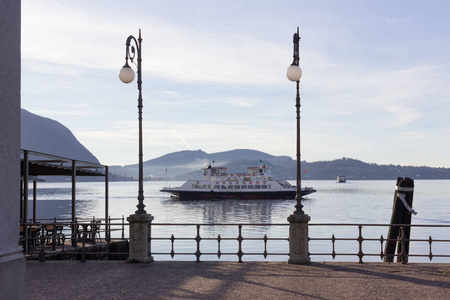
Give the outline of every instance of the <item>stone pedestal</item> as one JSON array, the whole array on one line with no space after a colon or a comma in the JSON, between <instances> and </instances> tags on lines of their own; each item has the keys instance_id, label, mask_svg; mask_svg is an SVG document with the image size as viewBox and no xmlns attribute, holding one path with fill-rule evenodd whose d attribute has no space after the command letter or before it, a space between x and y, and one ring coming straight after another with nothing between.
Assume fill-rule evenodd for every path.
<instances>
[{"instance_id":1,"label":"stone pedestal","mask_svg":"<svg viewBox=\"0 0 450 300\"><path fill-rule=\"evenodd\" d=\"M151 242L150 244L151 230L150 224L154 217L150 214L133 214L128 217L127 220L129 223L130 231L129 236L130 240L129 245L129 253L128 262L152 262L153 258L150 253L151 253Z\"/></svg>"},{"instance_id":2,"label":"stone pedestal","mask_svg":"<svg viewBox=\"0 0 450 300\"><path fill-rule=\"evenodd\" d=\"M310 221L310 217L306 214L292 214L286 219L290 222L289 233L289 251L290 255L288 263L293 264L309 264L310 262L309 254L308 231L308 222Z\"/></svg>"}]
</instances>

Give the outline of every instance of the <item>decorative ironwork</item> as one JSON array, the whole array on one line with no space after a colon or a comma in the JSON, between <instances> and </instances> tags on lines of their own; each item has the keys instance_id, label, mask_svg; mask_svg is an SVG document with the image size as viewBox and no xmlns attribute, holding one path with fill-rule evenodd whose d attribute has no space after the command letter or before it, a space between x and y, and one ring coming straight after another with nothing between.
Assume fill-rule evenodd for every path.
<instances>
[{"instance_id":1,"label":"decorative ironwork","mask_svg":"<svg viewBox=\"0 0 450 300\"><path fill-rule=\"evenodd\" d=\"M153 223L152 225L160 228L178 226L185 228L193 226L197 234L193 237L176 236L172 234L167 237L152 237L150 242L163 241L170 241L170 252L153 252L152 255L167 255L174 259L182 255L193 255L199 263L204 256L216 256L219 260L226 256L236 256L239 263L243 262L245 257L260 257L267 260L270 256L288 256L288 237L270 237L265 233L260 236L244 236L243 227L286 227L290 224L231 224L227 223L209 224L163 223ZM431 261L435 258L450 258L450 251L440 254L433 253L434 245L445 243L450 245L450 239L434 239L430 236L422 239L406 239L403 235L394 240L387 239L382 236L374 238L364 233L364 228L398 226L402 232L405 227L423 227L432 229L443 228L450 229L450 225L361 224L345 224L323 223L321 224L309 224L310 228L324 227L329 228L338 226L343 227L353 227L358 229L358 234L353 237L337 237L335 233L328 237L316 237L310 232L309 242L313 244L321 241L330 242L331 252L310 252L309 256L330 256L333 260L343 256L352 256L357 257L359 263L363 263L365 258L378 256L382 260L387 256L396 256L398 262L407 263L410 257L426 257ZM48 222L20 224L27 230L34 228L39 228L41 234L27 237L22 236L20 240L21 245L29 244L29 250L24 253L28 256L34 256L42 262L54 255L63 255L69 258L73 258L75 254L82 261L89 260L91 256L97 259L106 259L113 255L126 255L126 251L113 253L108 250L111 242L124 240L119 237L125 233L116 233L119 238L102 239L101 244L105 246L103 251L97 252L99 247L93 247L94 239L91 229L92 221L86 221L74 223L70 222L61 222L56 219ZM385 254L384 245L391 240L403 246L398 249L405 249L404 244L409 243L413 244L428 243L428 253L414 254L408 254L405 250L395 254ZM46 225L54 225L56 224L64 226L65 234L61 236L61 245L55 244L56 250L52 250L53 246L46 243L45 229ZM238 231L237 236L225 236L221 234L211 238L201 231L204 226L227 227L237 227ZM112 219L107 220L108 224L102 232L103 236L111 236L111 232L107 233L106 230L115 231L121 231L129 224L121 222L120 217L115 224ZM358 252L344 252L336 250L336 244L347 242L356 242L358 246ZM176 241L191 241L196 244L195 251L189 252L176 250ZM284 246L277 247L286 251L269 252L269 245L276 241L286 242ZM258 240L262 243L261 251L244 251L244 245L254 245ZM232 242L237 242L236 246L232 246L228 248L236 247L237 251L223 250L222 245L223 241ZM372 245L376 243L380 243L380 250L363 252L363 245ZM203 245L202 241L217 242L217 252L208 252L215 247ZM75 248L67 246L65 241L74 239L78 242ZM75 235L71 234L71 228L82 228Z\"/></svg>"}]
</instances>

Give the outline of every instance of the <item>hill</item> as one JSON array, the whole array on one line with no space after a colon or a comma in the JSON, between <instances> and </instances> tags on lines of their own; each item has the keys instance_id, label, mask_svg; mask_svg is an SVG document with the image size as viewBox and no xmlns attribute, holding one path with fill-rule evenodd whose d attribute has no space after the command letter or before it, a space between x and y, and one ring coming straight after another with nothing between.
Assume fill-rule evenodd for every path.
<instances>
[{"instance_id":1,"label":"hill","mask_svg":"<svg viewBox=\"0 0 450 300\"><path fill-rule=\"evenodd\" d=\"M21 148L24 149L79 160L94 163L99 163L98 159L87 149L79 142L69 129L60 123L54 120L36 115L31 113L23 109L21 111Z\"/></svg>"},{"instance_id":2,"label":"hill","mask_svg":"<svg viewBox=\"0 0 450 300\"><path fill-rule=\"evenodd\" d=\"M290 165L293 161L289 156L274 156L257 150L239 149L229 151L209 154L201 150L192 151L188 150L171 153L151 160L145 161L143 164L145 177L150 177L155 179L160 178L166 178L181 180L195 176L196 173L200 174L203 167L207 164L212 163L216 166L229 166L230 172L237 162L244 161L250 164L238 170L240 172L245 172L247 166L257 166L262 159L265 163L270 163L274 165ZM138 173L138 164L123 166L109 166L110 173L121 176L132 176L136 177Z\"/></svg>"},{"instance_id":3,"label":"hill","mask_svg":"<svg viewBox=\"0 0 450 300\"><path fill-rule=\"evenodd\" d=\"M308 169L308 171L301 176L311 179L311 180L334 179L339 175L345 175L348 180L386 180L395 179L398 177L408 177L412 179L450 179L450 168L435 168L423 166L415 166L385 165L380 165L373 163L366 163L359 160L344 157L344 158L331 161L323 161L308 163L302 161L302 170Z\"/></svg>"},{"instance_id":4,"label":"hill","mask_svg":"<svg viewBox=\"0 0 450 300\"><path fill-rule=\"evenodd\" d=\"M183 180L200 178L202 174L202 169L207 163L212 163L216 166L226 166L229 172L246 172L247 166L257 166L261 161L271 167L273 178L280 179L296 180L296 161L287 156L274 156L260 151L244 149L238 149L229 151L209 154L201 150L193 151L183 151L171 153L152 160L144 161L144 176L153 180ZM381 165L363 162L359 160L344 157L333 161L301 162L302 178L314 180L335 180L338 175L346 175L348 180L388 180L400 177L408 177L414 179L450 179L450 168L440 168L391 165ZM136 177L138 173L138 164L120 167L115 165L109 168L110 172L117 175Z\"/></svg>"}]
</instances>

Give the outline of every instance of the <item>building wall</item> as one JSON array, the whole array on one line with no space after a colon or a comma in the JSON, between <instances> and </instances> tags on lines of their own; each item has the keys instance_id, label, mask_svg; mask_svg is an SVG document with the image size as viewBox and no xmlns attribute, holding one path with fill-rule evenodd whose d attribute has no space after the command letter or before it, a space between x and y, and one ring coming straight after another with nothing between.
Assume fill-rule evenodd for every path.
<instances>
[{"instance_id":1,"label":"building wall","mask_svg":"<svg viewBox=\"0 0 450 300\"><path fill-rule=\"evenodd\" d=\"M0 299L25 299L25 273L26 267L24 257L18 245L19 235L20 183L20 87L21 57L20 53L21 25L21 1L15 0L0 0L0 116L0 246Z\"/></svg>"}]
</instances>

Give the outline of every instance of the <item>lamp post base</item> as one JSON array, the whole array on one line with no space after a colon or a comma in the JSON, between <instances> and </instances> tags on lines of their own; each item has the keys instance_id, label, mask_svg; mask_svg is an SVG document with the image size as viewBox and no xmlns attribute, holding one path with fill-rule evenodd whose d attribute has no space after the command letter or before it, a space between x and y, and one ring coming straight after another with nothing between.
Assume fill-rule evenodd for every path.
<instances>
[{"instance_id":1,"label":"lamp post base","mask_svg":"<svg viewBox=\"0 0 450 300\"><path fill-rule=\"evenodd\" d=\"M133 214L128 217L127 220L129 223L130 228L129 237L129 253L128 262L148 263L153 261L153 257L151 255L151 228L150 224L154 217L150 214Z\"/></svg>"},{"instance_id":2,"label":"lamp post base","mask_svg":"<svg viewBox=\"0 0 450 300\"><path fill-rule=\"evenodd\" d=\"M310 262L309 252L308 231L308 222L310 221L310 217L306 214L291 214L287 219L290 224L289 231L289 255L288 264L309 264Z\"/></svg>"}]
</instances>

